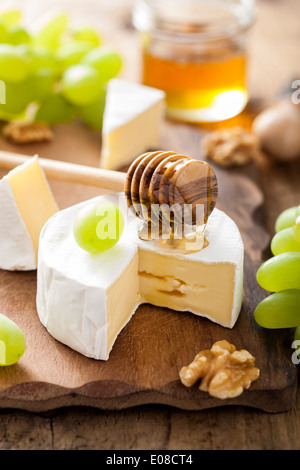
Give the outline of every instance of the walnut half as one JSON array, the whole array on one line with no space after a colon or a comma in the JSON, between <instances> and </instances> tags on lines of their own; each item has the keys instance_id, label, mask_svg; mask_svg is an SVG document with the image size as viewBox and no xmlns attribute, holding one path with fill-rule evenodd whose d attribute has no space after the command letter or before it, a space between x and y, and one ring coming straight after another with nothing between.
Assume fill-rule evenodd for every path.
<instances>
[{"instance_id":1,"label":"walnut half","mask_svg":"<svg viewBox=\"0 0 300 470\"><path fill-rule=\"evenodd\" d=\"M210 133L204 137L201 143L201 147L205 157L208 158L217 164L224 167L237 166L245 165L246 164L253 160L259 148L259 141L256 136L242 128L237 126L232 128L224 129L220 129Z\"/></svg>"},{"instance_id":2,"label":"walnut half","mask_svg":"<svg viewBox=\"0 0 300 470\"><path fill-rule=\"evenodd\" d=\"M17 144L23 144L41 142L47 142L53 140L53 133L49 127L49 126L43 123L30 123L19 121L14 121L7 124L3 127L3 136L7 139Z\"/></svg>"},{"instance_id":3,"label":"walnut half","mask_svg":"<svg viewBox=\"0 0 300 470\"><path fill-rule=\"evenodd\" d=\"M201 378L199 390L208 392L211 396L222 399L233 398L243 393L244 389L248 389L253 381L257 380L260 372L258 368L254 366L255 358L247 351L243 349L238 351L235 346L225 340L214 343L211 349L200 351L189 365L182 368L179 373L181 381L186 387L191 387Z\"/></svg>"}]
</instances>

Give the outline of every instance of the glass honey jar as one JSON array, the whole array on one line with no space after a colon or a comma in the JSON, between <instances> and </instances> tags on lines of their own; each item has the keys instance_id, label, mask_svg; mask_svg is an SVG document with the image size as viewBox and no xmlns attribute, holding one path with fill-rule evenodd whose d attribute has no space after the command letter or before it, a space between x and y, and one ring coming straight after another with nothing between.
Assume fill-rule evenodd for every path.
<instances>
[{"instance_id":1,"label":"glass honey jar","mask_svg":"<svg viewBox=\"0 0 300 470\"><path fill-rule=\"evenodd\" d=\"M247 45L248 31L253 23L255 12L254 0L137 0L133 13L133 24L140 33L142 50L142 82L146 85L166 91L167 113L169 117L186 122L214 122L226 120L239 114L248 102L247 77Z\"/></svg>"}]
</instances>

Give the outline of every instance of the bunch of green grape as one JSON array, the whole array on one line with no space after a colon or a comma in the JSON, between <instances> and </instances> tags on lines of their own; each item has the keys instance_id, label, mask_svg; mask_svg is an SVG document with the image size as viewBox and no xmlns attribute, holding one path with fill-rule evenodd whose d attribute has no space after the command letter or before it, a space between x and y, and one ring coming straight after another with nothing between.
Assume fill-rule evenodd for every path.
<instances>
[{"instance_id":1,"label":"bunch of green grape","mask_svg":"<svg viewBox=\"0 0 300 470\"><path fill-rule=\"evenodd\" d=\"M119 53L112 48L104 44L98 32L91 27L71 28L68 16L64 14L57 15L42 28L39 32L34 34L22 26L22 13L18 10L10 10L0 14L0 79L5 85L6 96L5 103L0 104L0 120L9 121L30 117L37 122L43 122L52 125L63 122L69 122L79 118L89 127L101 130L103 113L105 104L106 88L108 81L118 75L122 67L122 59Z\"/></svg>"},{"instance_id":2,"label":"bunch of green grape","mask_svg":"<svg viewBox=\"0 0 300 470\"><path fill-rule=\"evenodd\" d=\"M295 334L295 340L300 340L300 205L285 210L278 217L275 224L275 234L271 242L271 251L274 256L261 265L257 272L257 282L264 289L271 292L264 300L259 303L254 312L254 317L257 323L266 328L276 329L279 328L291 328L296 327Z\"/></svg>"}]
</instances>

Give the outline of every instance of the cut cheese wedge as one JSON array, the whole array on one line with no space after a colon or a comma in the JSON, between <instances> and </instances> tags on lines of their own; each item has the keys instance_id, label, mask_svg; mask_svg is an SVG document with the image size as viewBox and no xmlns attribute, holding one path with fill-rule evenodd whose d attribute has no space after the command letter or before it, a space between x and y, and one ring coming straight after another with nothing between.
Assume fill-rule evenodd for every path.
<instances>
[{"instance_id":1,"label":"cut cheese wedge","mask_svg":"<svg viewBox=\"0 0 300 470\"><path fill-rule=\"evenodd\" d=\"M45 223L54 213L58 211L58 208L44 174L39 164L38 157L36 156L25 163L17 167L4 176L0 182L0 268L6 270L35 270L37 267L37 258L40 232Z\"/></svg>"},{"instance_id":2,"label":"cut cheese wedge","mask_svg":"<svg viewBox=\"0 0 300 470\"><path fill-rule=\"evenodd\" d=\"M199 252L185 254L157 249L157 243L150 241L141 241L138 236L139 220L128 212L125 231L117 244L111 249L100 254L92 255L84 251L76 244L73 234L73 222L76 215L90 200L59 212L48 221L42 230L40 241L37 292L37 309L40 320L54 338L86 356L98 359L107 360L117 336L128 322L139 305L145 302L179 311L188 311L207 318L225 327L233 328L240 312L243 294L243 259L244 249L240 233L235 223L222 211L215 209L209 218L206 232L207 246ZM93 202L107 200L119 205L123 212L122 195L110 195L97 197Z\"/></svg>"},{"instance_id":3,"label":"cut cheese wedge","mask_svg":"<svg viewBox=\"0 0 300 470\"><path fill-rule=\"evenodd\" d=\"M102 150L100 162L100 167L107 169L119 169L128 165L139 155L150 149L154 149L158 147L160 143L161 127L164 108L165 93L157 89L119 79L113 79L108 83L105 109L103 118L102 139Z\"/></svg>"}]
</instances>

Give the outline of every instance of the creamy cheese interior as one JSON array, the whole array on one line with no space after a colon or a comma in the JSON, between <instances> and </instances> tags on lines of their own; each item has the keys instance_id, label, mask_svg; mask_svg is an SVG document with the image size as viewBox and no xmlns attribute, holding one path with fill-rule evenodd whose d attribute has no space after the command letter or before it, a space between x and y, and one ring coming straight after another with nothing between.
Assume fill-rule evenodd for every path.
<instances>
[{"instance_id":1,"label":"creamy cheese interior","mask_svg":"<svg viewBox=\"0 0 300 470\"><path fill-rule=\"evenodd\" d=\"M139 249L139 268L140 290L142 301L155 305L181 311L190 310L196 314L203 315L225 326L231 327L234 289L235 265L228 263L222 263L208 264L177 258Z\"/></svg>"},{"instance_id":2,"label":"creamy cheese interior","mask_svg":"<svg viewBox=\"0 0 300 470\"><path fill-rule=\"evenodd\" d=\"M131 262L118 279L108 288L106 305L107 319L107 353L108 355L117 336L130 319L134 312L140 304L149 303L156 306L168 308L177 311L190 311L197 315L205 317L221 325L231 328L236 318L237 313L236 309L240 307L240 297L235 299L236 291L243 292L236 283L242 284L242 273L237 274L237 267L236 263L221 259L217 261L206 261L205 250L213 248L213 242L198 252L188 256L178 256L175 249L173 253L154 248L153 243L147 250L147 242L143 242L138 245L138 250Z\"/></svg>"},{"instance_id":3,"label":"creamy cheese interior","mask_svg":"<svg viewBox=\"0 0 300 470\"><path fill-rule=\"evenodd\" d=\"M218 323L230 328L232 321L232 313L234 290L235 266L230 263L223 263L207 264L184 259L179 259L175 257L143 250L139 248L138 252L118 279L107 291L107 353L108 355L118 334L128 322L138 306L143 303L149 303L156 306L164 307L179 311L191 311L197 315L205 316Z\"/></svg>"},{"instance_id":4,"label":"creamy cheese interior","mask_svg":"<svg viewBox=\"0 0 300 470\"><path fill-rule=\"evenodd\" d=\"M40 232L45 223L53 214L57 212L58 208L54 199L47 181L36 157L31 159L28 163L21 165L9 172L6 178L11 188L17 207L22 218L31 237L35 252L37 257Z\"/></svg>"},{"instance_id":5,"label":"creamy cheese interior","mask_svg":"<svg viewBox=\"0 0 300 470\"><path fill-rule=\"evenodd\" d=\"M107 291L107 354L109 354L117 335L130 319L140 302L140 289L138 271L138 252L136 254L128 266L119 278Z\"/></svg>"}]
</instances>

